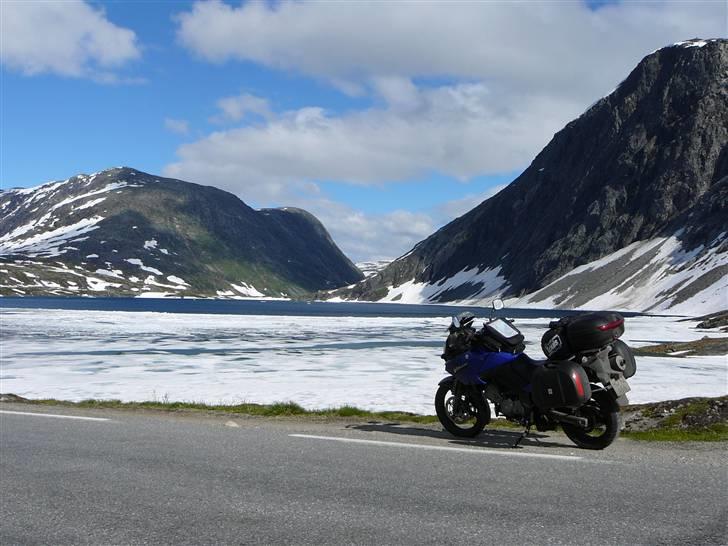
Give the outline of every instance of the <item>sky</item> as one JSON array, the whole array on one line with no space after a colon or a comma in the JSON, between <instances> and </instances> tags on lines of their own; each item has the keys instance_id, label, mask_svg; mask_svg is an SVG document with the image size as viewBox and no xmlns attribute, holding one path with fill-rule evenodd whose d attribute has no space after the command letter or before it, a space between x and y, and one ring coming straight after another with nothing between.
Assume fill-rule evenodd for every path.
<instances>
[{"instance_id":1,"label":"sky","mask_svg":"<svg viewBox=\"0 0 728 546\"><path fill-rule=\"evenodd\" d=\"M558 130L616 87L646 54L680 40L728 36L728 0L661 1L363 2L233 2L0 0L0 188L25 187L121 165L228 190L253 207L296 206L309 210L322 221L342 250L355 261L395 258L445 224L496 193L521 173Z\"/></svg>"}]
</instances>

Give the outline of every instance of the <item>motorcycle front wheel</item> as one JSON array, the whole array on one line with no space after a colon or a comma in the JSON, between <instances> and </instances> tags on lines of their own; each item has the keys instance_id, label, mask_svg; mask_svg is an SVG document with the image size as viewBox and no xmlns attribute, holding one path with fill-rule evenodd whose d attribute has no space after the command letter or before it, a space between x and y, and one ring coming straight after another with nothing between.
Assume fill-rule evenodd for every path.
<instances>
[{"instance_id":1,"label":"motorcycle front wheel","mask_svg":"<svg viewBox=\"0 0 728 546\"><path fill-rule=\"evenodd\" d=\"M480 433L490 420L490 407L481 393L475 389L462 388L462 392L456 392L456 388L453 384L439 386L435 398L435 407L438 418L445 429L452 434L459 437L473 437Z\"/></svg>"},{"instance_id":2,"label":"motorcycle front wheel","mask_svg":"<svg viewBox=\"0 0 728 546\"><path fill-rule=\"evenodd\" d=\"M581 417L586 417L590 425L585 429L577 426L564 423L561 426L565 434L578 446L585 449L600 450L606 448L618 437L620 429L619 420L619 407L607 392L595 392L592 398L583 406L576 410L575 415Z\"/></svg>"}]
</instances>

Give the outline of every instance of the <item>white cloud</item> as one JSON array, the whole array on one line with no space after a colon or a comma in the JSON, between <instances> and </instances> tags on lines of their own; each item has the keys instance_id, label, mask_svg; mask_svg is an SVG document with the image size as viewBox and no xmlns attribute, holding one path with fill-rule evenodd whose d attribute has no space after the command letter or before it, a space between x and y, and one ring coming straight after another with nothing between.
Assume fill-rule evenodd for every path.
<instances>
[{"instance_id":1,"label":"white cloud","mask_svg":"<svg viewBox=\"0 0 728 546\"><path fill-rule=\"evenodd\" d=\"M1 16L2 45L0 56L3 64L26 75L50 73L74 77L90 77L104 83L121 81L112 71L129 61L137 58L141 55L134 31L112 24L103 12L80 0L58 1L3 1L0 6Z\"/></svg>"},{"instance_id":2,"label":"white cloud","mask_svg":"<svg viewBox=\"0 0 728 546\"><path fill-rule=\"evenodd\" d=\"M178 150L179 160L165 168L166 175L194 180L203 180L242 195L255 202L275 201L287 195L301 182L336 181L357 184L379 184L383 182L409 180L439 172L465 180L484 173L513 171L528 163L536 153L563 124L561 117L552 113L551 104L530 96L512 96L514 104L506 104L483 84L464 84L428 89L417 88L408 80L389 78L383 88L384 105L340 115L330 115L321 108L309 107L269 117L266 122L216 132L198 141L181 146ZM573 104L569 110L576 115L577 107Z\"/></svg>"},{"instance_id":3,"label":"white cloud","mask_svg":"<svg viewBox=\"0 0 728 546\"><path fill-rule=\"evenodd\" d=\"M250 121L252 113L260 123L217 132L178 149L178 161L167 167L167 174L205 180L266 202L287 194L302 181L336 181L363 185L414 179L436 172L466 180L474 176L523 169L556 132L624 78L642 56L667 43L695 35L709 36L724 33L726 4L713 2L662 2L613 4L593 11L578 2L520 3L383 3L249 2L236 7L215 0L195 3L190 11L177 15L179 41L203 58L215 61L237 59L307 73L353 93L371 93L380 100L376 107L336 115L314 105L275 116L265 99L246 94L220 99L218 121ZM445 77L456 82L438 87L418 85L416 77Z\"/></svg>"},{"instance_id":4,"label":"white cloud","mask_svg":"<svg viewBox=\"0 0 728 546\"><path fill-rule=\"evenodd\" d=\"M367 214L346 205L325 199L300 201L300 206L313 213L325 226L336 243L349 258L356 262L360 261L396 258L412 248L415 244L428 236L438 227L429 214L400 210L382 214Z\"/></svg>"},{"instance_id":5,"label":"white cloud","mask_svg":"<svg viewBox=\"0 0 728 546\"><path fill-rule=\"evenodd\" d=\"M189 124L187 120L170 118L165 118L164 123L165 128L169 131L178 134L183 135L187 135L189 132Z\"/></svg>"},{"instance_id":6,"label":"white cloud","mask_svg":"<svg viewBox=\"0 0 728 546\"><path fill-rule=\"evenodd\" d=\"M236 7L215 0L195 3L191 10L178 15L178 39L183 45L201 57L217 63L231 59L256 62L274 68L292 70L329 80L340 88L359 92L361 83L377 77L397 76L406 78L439 76L494 81L509 89L524 87L541 90L544 94L574 97L581 100L607 93L647 52L689 37L724 37L727 3L710 1L625 2L604 6L594 12L581 2L341 2L248 2Z\"/></svg>"},{"instance_id":7,"label":"white cloud","mask_svg":"<svg viewBox=\"0 0 728 546\"><path fill-rule=\"evenodd\" d=\"M404 210L395 210L390 212L377 214L365 213L350 206L324 198L298 198L296 205L304 208L319 218L343 252L356 262L383 259L393 259L406 253L415 245L455 218L461 216L505 188L506 184L492 187L485 191L442 203L432 209L415 212Z\"/></svg>"},{"instance_id":8,"label":"white cloud","mask_svg":"<svg viewBox=\"0 0 728 546\"><path fill-rule=\"evenodd\" d=\"M266 119L273 116L267 99L243 92L242 94L223 98L217 101L217 105L220 111L218 116L213 117L211 121L220 123L227 122L238 122L251 115L261 117Z\"/></svg>"}]
</instances>

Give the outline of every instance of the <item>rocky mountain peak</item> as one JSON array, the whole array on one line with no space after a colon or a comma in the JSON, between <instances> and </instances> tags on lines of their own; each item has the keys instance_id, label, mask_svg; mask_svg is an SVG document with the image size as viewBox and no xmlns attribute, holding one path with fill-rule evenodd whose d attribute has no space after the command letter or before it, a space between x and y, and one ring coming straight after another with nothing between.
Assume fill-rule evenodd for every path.
<instances>
[{"instance_id":1,"label":"rocky mountain peak","mask_svg":"<svg viewBox=\"0 0 728 546\"><path fill-rule=\"evenodd\" d=\"M617 252L637 242L676 235L680 244L687 232L677 226L706 195L717 191L718 183L728 172L728 39L686 41L659 50L645 57L611 95L597 101L583 115L566 125L536 157L528 168L504 190L416 245L412 251L343 295L354 298L447 301L482 298L492 294L521 297L539 290L574 269ZM712 207L725 213L725 201L715 198Z\"/></svg>"}]
</instances>

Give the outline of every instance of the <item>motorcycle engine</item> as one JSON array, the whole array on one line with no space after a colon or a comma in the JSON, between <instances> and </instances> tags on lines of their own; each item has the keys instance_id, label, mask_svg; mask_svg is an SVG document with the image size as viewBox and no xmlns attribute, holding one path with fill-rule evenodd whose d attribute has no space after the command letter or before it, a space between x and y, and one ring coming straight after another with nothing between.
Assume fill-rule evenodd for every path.
<instances>
[{"instance_id":1,"label":"motorcycle engine","mask_svg":"<svg viewBox=\"0 0 728 546\"><path fill-rule=\"evenodd\" d=\"M527 415L525 408L521 402L517 400L508 398L504 398L497 409L509 419L514 419L519 420Z\"/></svg>"},{"instance_id":2,"label":"motorcycle engine","mask_svg":"<svg viewBox=\"0 0 728 546\"><path fill-rule=\"evenodd\" d=\"M492 400L495 405L496 411L504 415L507 419L520 420L526 416L526 409L519 400L503 395L495 385L491 383L486 387L485 394L488 399Z\"/></svg>"}]
</instances>

